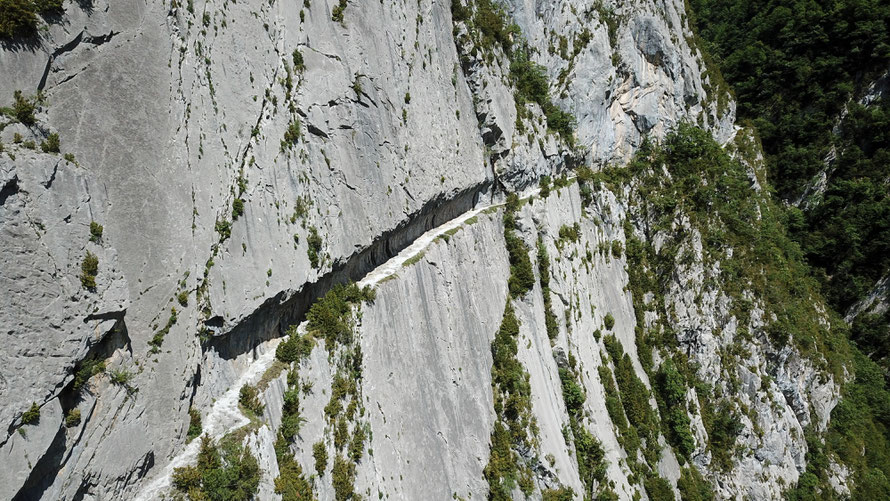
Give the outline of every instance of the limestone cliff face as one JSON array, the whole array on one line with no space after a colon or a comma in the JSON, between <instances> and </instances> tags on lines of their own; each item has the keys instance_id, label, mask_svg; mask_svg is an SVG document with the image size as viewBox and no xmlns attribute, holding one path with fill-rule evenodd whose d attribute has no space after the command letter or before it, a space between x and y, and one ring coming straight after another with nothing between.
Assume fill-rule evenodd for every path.
<instances>
[{"instance_id":1,"label":"limestone cliff face","mask_svg":"<svg viewBox=\"0 0 890 501\"><path fill-rule=\"evenodd\" d=\"M569 173L577 166L627 162L646 136L659 138L683 120L700 124L723 144L735 137L734 104L709 77L686 20L683 2L507 2L506 9L549 78L551 98L578 121L573 142L549 132L541 109L533 103L519 113L506 54L485 57L466 22L452 20L451 2L288 2L73 2L34 39L0 43L0 89L6 101L15 90L42 95L33 127L0 116L0 246L4 345L0 353L0 464L0 499L128 499L146 490L185 447L190 407L205 416L304 313L332 284L361 279L428 231L480 205L493 208L429 245L377 286L377 301L363 307L356 335L362 350L362 425L369 427L368 452L356 467L355 490L363 495L410 499L486 497L485 474L494 422L490 345L504 313L510 271L501 216L504 191L528 191L542 176ZM586 489L570 438L560 372L571 352L586 396L583 423L604 448L608 483L621 499L647 494L631 470L621 437L606 408L606 389L596 367L609 364L603 341L593 336L608 314L641 382L652 385L637 356L634 307L624 255L601 249L627 240L626 228L645 223L629 198L604 190L587 206L576 183L525 205L517 215L517 233L531 250L541 241L552 259L550 294L559 334L549 339L540 275L530 295L513 303L521 325L517 356L528 373L538 440L534 495L565 485L579 494ZM778 350L765 342L751 346L739 398L751 408L742 425L743 453L728 471L712 469L700 413L690 412L697 443L690 462L715 484L720 497L777 498L805 467L804 426L824 427L838 390L793 349ZM689 293L709 275L702 263L678 270L668 302L676 305L678 340L707 383L721 385L721 347L732 343L730 303L718 290L696 305ZM292 450L305 471L312 470L312 444L331 439L324 413L336 369L320 344L300 366L300 377L313 384L299 405L306 421ZM246 439L264 467L259 497L273 500L278 466L273 448L287 377L282 374L265 383L263 422ZM675 486L682 466L661 435L658 473ZM82 266L88 253L99 258L94 288L81 285ZM318 498L333 498L330 465L314 482ZM50 133L59 133L63 156L38 148ZM559 229L578 223L581 237L567 248ZM32 402L41 407L38 423L21 423ZM101 236L91 238L91 222L103 225Z\"/></svg>"}]
</instances>

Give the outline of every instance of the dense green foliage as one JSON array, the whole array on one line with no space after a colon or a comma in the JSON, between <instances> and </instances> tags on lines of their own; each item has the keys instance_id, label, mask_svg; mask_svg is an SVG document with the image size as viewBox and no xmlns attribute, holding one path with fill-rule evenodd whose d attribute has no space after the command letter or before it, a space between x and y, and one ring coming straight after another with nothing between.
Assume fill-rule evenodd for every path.
<instances>
[{"instance_id":1,"label":"dense green foliage","mask_svg":"<svg viewBox=\"0 0 890 501\"><path fill-rule=\"evenodd\" d=\"M250 452L248 448L242 446L238 435L224 437L217 446L208 436L202 437L200 449L196 465L176 468L173 474L173 484L176 489L188 495L189 499L196 500L223 501L246 501L253 498L258 489L261 474L257 460Z\"/></svg>"},{"instance_id":2,"label":"dense green foliage","mask_svg":"<svg viewBox=\"0 0 890 501\"><path fill-rule=\"evenodd\" d=\"M354 282L346 285L339 284L330 289L325 296L321 298L313 304L307 314L307 330L312 334L326 339L326 346L329 351L333 351L337 344L350 344L353 338L352 323L352 305L359 305L362 301L373 302L376 296L374 290L369 287L359 288Z\"/></svg>"},{"instance_id":3,"label":"dense green foliage","mask_svg":"<svg viewBox=\"0 0 890 501\"><path fill-rule=\"evenodd\" d=\"M81 421L81 412L79 408L74 408L69 410L65 417L64 423L66 427L73 427L79 425Z\"/></svg>"},{"instance_id":4,"label":"dense green foliage","mask_svg":"<svg viewBox=\"0 0 890 501\"><path fill-rule=\"evenodd\" d=\"M40 418L40 407L35 401L26 412L24 412L21 417L21 424L26 425L33 424L38 422Z\"/></svg>"},{"instance_id":5,"label":"dense green foliage","mask_svg":"<svg viewBox=\"0 0 890 501\"><path fill-rule=\"evenodd\" d=\"M614 365L615 371L614 375L620 395L621 402L628 421L636 430L641 439L645 439L647 447L644 451L650 464L654 464L658 453L657 440L659 423L657 415L649 403L649 390L636 374L629 355L624 352L620 342L611 334L604 337L604 343Z\"/></svg>"},{"instance_id":6,"label":"dense green foliage","mask_svg":"<svg viewBox=\"0 0 890 501\"><path fill-rule=\"evenodd\" d=\"M90 241L96 243L100 242L102 238L104 230L103 226L95 221L91 221L90 226Z\"/></svg>"},{"instance_id":7,"label":"dense green foliage","mask_svg":"<svg viewBox=\"0 0 890 501\"><path fill-rule=\"evenodd\" d=\"M537 255L539 279L542 291L544 305L545 325L549 340L553 340L557 337L559 332L557 319L552 309L552 302L550 286L550 263L548 254L545 246L543 240L539 238L537 245L538 251Z\"/></svg>"},{"instance_id":8,"label":"dense green foliage","mask_svg":"<svg viewBox=\"0 0 890 501\"><path fill-rule=\"evenodd\" d=\"M323 240L315 226L309 226L309 234L307 238L307 253L310 263L313 268L319 268L321 256L320 255L323 243Z\"/></svg>"},{"instance_id":9,"label":"dense green foliage","mask_svg":"<svg viewBox=\"0 0 890 501\"><path fill-rule=\"evenodd\" d=\"M838 139L840 150L820 203L804 213L792 208L789 215L789 228L801 244L808 259L822 283L825 296L838 311L844 312L853 304L866 296L878 280L890 271L890 170L890 100L880 100L867 108L857 104L850 105ZM861 349L887 368L890 364L886 359L890 345L887 340L890 323L872 316L860 326L854 325L854 340ZM858 327L865 327L868 333L861 331Z\"/></svg>"},{"instance_id":10,"label":"dense green foliage","mask_svg":"<svg viewBox=\"0 0 890 501\"><path fill-rule=\"evenodd\" d=\"M21 123L28 126L34 125L36 121L34 114L36 107L35 101L24 96L21 91L17 90L14 93L14 100L12 116Z\"/></svg>"},{"instance_id":11,"label":"dense green foliage","mask_svg":"<svg viewBox=\"0 0 890 501\"><path fill-rule=\"evenodd\" d=\"M60 138L58 133L50 133L47 137L41 144L41 148L43 152L48 153L60 153Z\"/></svg>"},{"instance_id":12,"label":"dense green foliage","mask_svg":"<svg viewBox=\"0 0 890 501\"><path fill-rule=\"evenodd\" d=\"M681 475L677 483L677 487L681 495L682 501L712 501L714 498L713 490L708 482L702 476L696 467L688 467L681 470Z\"/></svg>"},{"instance_id":13,"label":"dense green foliage","mask_svg":"<svg viewBox=\"0 0 890 501\"><path fill-rule=\"evenodd\" d=\"M89 290L94 290L97 285L95 280L98 273L98 257L89 251L88 250L81 264L81 270L80 279L83 287Z\"/></svg>"},{"instance_id":14,"label":"dense green foliage","mask_svg":"<svg viewBox=\"0 0 890 501\"><path fill-rule=\"evenodd\" d=\"M318 441L313 446L313 455L315 463L315 469L319 477L323 476L327 465L328 458L327 449L323 441Z\"/></svg>"},{"instance_id":15,"label":"dense green foliage","mask_svg":"<svg viewBox=\"0 0 890 501\"><path fill-rule=\"evenodd\" d=\"M828 2L823 0L690 0L699 33L707 42L707 49L719 62L723 75L736 91L739 117L752 119L761 136L769 161L772 182L782 194L798 193L806 181L822 168L822 161L832 140L831 128L850 96L875 72L885 70L890 62L890 4L880 0L845 0Z\"/></svg>"},{"instance_id":16,"label":"dense green foliage","mask_svg":"<svg viewBox=\"0 0 890 501\"><path fill-rule=\"evenodd\" d=\"M887 181L890 176L890 104L887 100L872 102L867 107L857 103L869 83L890 65L890 4L882 0L794 1L762 0L691 0L699 31L737 93L739 117L752 120L762 138L772 183L783 197L794 198L801 194L818 172L826 170L827 182L823 194L809 200L805 213L792 206L788 216L788 227L822 284L824 295L835 309L844 314L850 306L865 297L876 281L890 273L890 200ZM860 348L888 368L886 333L890 331L890 322L879 326L885 334L879 339L854 338ZM833 152L837 157L826 166L825 160Z\"/></svg>"},{"instance_id":17,"label":"dense green foliage","mask_svg":"<svg viewBox=\"0 0 890 501\"><path fill-rule=\"evenodd\" d=\"M655 379L656 393L660 408L667 440L686 458L690 458L695 448L695 441L690 428L690 419L687 413L686 398L687 389L684 377L676 368L671 359L666 359L659 368Z\"/></svg>"},{"instance_id":18,"label":"dense green foliage","mask_svg":"<svg viewBox=\"0 0 890 501\"><path fill-rule=\"evenodd\" d=\"M188 412L189 414L189 426L187 432L187 441L191 441L192 439L196 438L201 435L202 431L202 420L200 412L194 408L190 408Z\"/></svg>"},{"instance_id":19,"label":"dense green foliage","mask_svg":"<svg viewBox=\"0 0 890 501\"><path fill-rule=\"evenodd\" d=\"M76 392L81 390L92 376L99 374L105 371L105 362L94 358L88 358L83 360L75 366L75 373L71 388Z\"/></svg>"},{"instance_id":20,"label":"dense green foliage","mask_svg":"<svg viewBox=\"0 0 890 501\"><path fill-rule=\"evenodd\" d=\"M508 280L508 285L511 297L521 297L533 288L535 282L535 278L528 248L524 242L516 233L515 214L518 209L519 203L516 195L512 193L508 199L504 215L504 236L510 264L510 276Z\"/></svg>"},{"instance_id":21,"label":"dense green foliage","mask_svg":"<svg viewBox=\"0 0 890 501\"><path fill-rule=\"evenodd\" d=\"M17 36L30 34L36 31L37 20L36 11L34 4L31 0L0 0L0 37L7 38L11 38Z\"/></svg>"},{"instance_id":22,"label":"dense green foliage","mask_svg":"<svg viewBox=\"0 0 890 501\"><path fill-rule=\"evenodd\" d=\"M310 336L301 336L298 331L296 324L287 329L288 338L284 341L280 343L276 350L276 358L282 362L289 363L295 362L309 356L313 347L313 342Z\"/></svg>"},{"instance_id":23,"label":"dense green foliage","mask_svg":"<svg viewBox=\"0 0 890 501\"><path fill-rule=\"evenodd\" d=\"M289 455L279 458L279 476L274 481L276 493L282 495L282 501L310 501L314 499L311 485L304 475L301 465Z\"/></svg>"},{"instance_id":24,"label":"dense green foliage","mask_svg":"<svg viewBox=\"0 0 890 501\"><path fill-rule=\"evenodd\" d=\"M661 477L657 476L650 476L645 479L644 484L647 493L650 500L655 501L672 501L675 499L671 485L668 481Z\"/></svg>"},{"instance_id":25,"label":"dense green foliage","mask_svg":"<svg viewBox=\"0 0 890 501\"><path fill-rule=\"evenodd\" d=\"M260 393L256 387L249 384L244 384L239 391L239 405L245 410L255 416L262 416L265 409L265 407L259 399Z\"/></svg>"},{"instance_id":26,"label":"dense green foliage","mask_svg":"<svg viewBox=\"0 0 890 501\"><path fill-rule=\"evenodd\" d=\"M243 214L244 210L244 203L243 199L237 197L233 199L232 206L232 220L235 221Z\"/></svg>"}]
</instances>

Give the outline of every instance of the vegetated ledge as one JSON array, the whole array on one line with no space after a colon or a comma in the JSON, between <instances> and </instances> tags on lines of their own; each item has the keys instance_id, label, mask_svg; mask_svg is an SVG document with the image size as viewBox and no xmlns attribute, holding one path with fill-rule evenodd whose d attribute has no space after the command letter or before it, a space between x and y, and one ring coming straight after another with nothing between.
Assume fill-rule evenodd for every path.
<instances>
[{"instance_id":1,"label":"vegetated ledge","mask_svg":"<svg viewBox=\"0 0 890 501\"><path fill-rule=\"evenodd\" d=\"M220 316L212 317L205 324L216 332L204 345L205 351L215 351L222 359L232 359L253 349L261 343L284 335L286 328L303 320L305 313L313 303L335 285L358 280L406 248L424 233L472 209L492 187L492 180L488 179L483 182L464 189L453 196L442 194L428 201L417 211L409 216L394 228L383 232L368 246L346 258L335 260L331 270L313 282L306 282L299 290L285 290L267 299L252 313L245 317L236 324L226 328L224 319Z\"/></svg>"}]
</instances>

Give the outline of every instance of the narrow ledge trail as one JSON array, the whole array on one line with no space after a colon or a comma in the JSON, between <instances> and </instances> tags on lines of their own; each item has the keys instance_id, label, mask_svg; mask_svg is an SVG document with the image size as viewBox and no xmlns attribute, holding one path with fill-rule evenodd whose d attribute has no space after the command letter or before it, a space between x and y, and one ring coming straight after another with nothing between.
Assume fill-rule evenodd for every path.
<instances>
[{"instance_id":1,"label":"narrow ledge trail","mask_svg":"<svg viewBox=\"0 0 890 501\"><path fill-rule=\"evenodd\" d=\"M217 441L229 433L249 424L250 420L240 412L238 405L240 388L247 384L255 384L275 360L275 351L282 338L276 338L264 343L262 354L258 356L232 386L215 401L210 411L203 419L203 435L209 436L212 440ZM375 286L385 279L394 275L404 266L405 262L423 252L436 238L464 224L470 219L487 210L503 206L505 202L499 202L480 205L422 234L395 256L380 265L357 282L359 287ZM197 459L201 441L194 439L172 459L155 479L149 482L135 498L136 501L151 501L164 498L166 492L171 486L174 469L195 463ZM519 194L524 199L530 199L540 193L540 188L536 187ZM298 327L298 332L305 333L307 323L304 319ZM569 179L574 180L575 175L569 175Z\"/></svg>"}]
</instances>

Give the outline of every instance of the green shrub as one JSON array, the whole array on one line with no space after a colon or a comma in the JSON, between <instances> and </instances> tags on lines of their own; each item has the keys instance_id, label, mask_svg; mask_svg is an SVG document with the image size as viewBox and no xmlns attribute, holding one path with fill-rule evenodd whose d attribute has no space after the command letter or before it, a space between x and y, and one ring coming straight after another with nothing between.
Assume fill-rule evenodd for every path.
<instances>
[{"instance_id":1,"label":"green shrub","mask_svg":"<svg viewBox=\"0 0 890 501\"><path fill-rule=\"evenodd\" d=\"M344 11L347 6L347 0L339 0L338 4L333 7L332 12L332 20L340 23L344 25Z\"/></svg>"},{"instance_id":2,"label":"green shrub","mask_svg":"<svg viewBox=\"0 0 890 501\"><path fill-rule=\"evenodd\" d=\"M549 339L554 340L558 335L558 324L556 316L552 310L552 303L550 287L550 266L549 257L543 241L540 237L537 244L538 252L537 258L538 262L538 269L544 304L545 322L545 326Z\"/></svg>"},{"instance_id":3,"label":"green shrub","mask_svg":"<svg viewBox=\"0 0 890 501\"><path fill-rule=\"evenodd\" d=\"M292 147L298 144L298 142L301 136L301 124L298 118L294 118L288 126L281 142L281 151L283 152Z\"/></svg>"},{"instance_id":4,"label":"green shrub","mask_svg":"<svg viewBox=\"0 0 890 501\"><path fill-rule=\"evenodd\" d=\"M232 220L235 221L244 213L244 203L243 199L237 197L233 199L232 206Z\"/></svg>"},{"instance_id":5,"label":"green shrub","mask_svg":"<svg viewBox=\"0 0 890 501\"><path fill-rule=\"evenodd\" d=\"M202 431L202 420L200 412L194 408L189 408L189 426L187 432L187 441L190 441L195 438L201 435Z\"/></svg>"},{"instance_id":6,"label":"green shrub","mask_svg":"<svg viewBox=\"0 0 890 501\"><path fill-rule=\"evenodd\" d=\"M41 148L43 152L50 153L60 153L60 139L58 133L51 133L41 144Z\"/></svg>"},{"instance_id":7,"label":"green shrub","mask_svg":"<svg viewBox=\"0 0 890 501\"><path fill-rule=\"evenodd\" d=\"M78 408L70 409L66 415L64 423L66 427L70 428L79 425L81 421L81 412Z\"/></svg>"},{"instance_id":8,"label":"green shrub","mask_svg":"<svg viewBox=\"0 0 890 501\"><path fill-rule=\"evenodd\" d=\"M95 221L91 221L90 226L90 241L96 243L101 241L103 235L104 227L100 224Z\"/></svg>"},{"instance_id":9,"label":"green shrub","mask_svg":"<svg viewBox=\"0 0 890 501\"><path fill-rule=\"evenodd\" d=\"M349 499L354 495L354 490L355 464L348 461L339 454L335 456L332 471L332 482L335 494L335 501L344 501Z\"/></svg>"},{"instance_id":10,"label":"green shrub","mask_svg":"<svg viewBox=\"0 0 890 501\"><path fill-rule=\"evenodd\" d=\"M34 4L29 0L0 0L0 37L11 38L18 36L26 35L36 32L37 18Z\"/></svg>"},{"instance_id":11,"label":"green shrub","mask_svg":"<svg viewBox=\"0 0 890 501\"><path fill-rule=\"evenodd\" d=\"M572 488L566 487L561 487L557 489L549 488L551 489L546 489L541 492L543 501L573 501L575 498L575 494Z\"/></svg>"},{"instance_id":12,"label":"green shrub","mask_svg":"<svg viewBox=\"0 0 890 501\"><path fill-rule=\"evenodd\" d=\"M582 407L586 397L582 388L576 381L569 369L561 367L558 370L562 386L562 390L565 404L567 410L571 416L579 417L583 409Z\"/></svg>"},{"instance_id":13,"label":"green shrub","mask_svg":"<svg viewBox=\"0 0 890 501\"><path fill-rule=\"evenodd\" d=\"M35 424L39 422L41 411L40 412L40 406L34 401L28 411L24 412L21 417L21 423L24 425Z\"/></svg>"},{"instance_id":14,"label":"green shrub","mask_svg":"<svg viewBox=\"0 0 890 501\"><path fill-rule=\"evenodd\" d=\"M68 162L73 164L77 164L76 163L75 155L71 153L67 153L63 155L63 158Z\"/></svg>"},{"instance_id":15,"label":"green shrub","mask_svg":"<svg viewBox=\"0 0 890 501\"><path fill-rule=\"evenodd\" d=\"M490 499L510 499L510 492L514 484L529 474L527 466L520 466L514 447L528 447L530 442L529 431L534 429L531 417L531 388L529 382L529 375L517 358L518 349L519 323L509 299L506 303L501 325L496 334L491 346L493 362L492 369L492 388L494 399L494 408L497 418L491 437L489 462L484 469L484 475L489 485Z\"/></svg>"},{"instance_id":16,"label":"green shrub","mask_svg":"<svg viewBox=\"0 0 890 501\"><path fill-rule=\"evenodd\" d=\"M133 374L128 371L124 369L116 369L111 372L110 381L114 384L121 386L127 386L132 379Z\"/></svg>"},{"instance_id":17,"label":"green shrub","mask_svg":"<svg viewBox=\"0 0 890 501\"><path fill-rule=\"evenodd\" d=\"M231 237L231 222L227 220L218 220L215 225L215 230L219 233L221 242L226 240Z\"/></svg>"},{"instance_id":18,"label":"green shrub","mask_svg":"<svg viewBox=\"0 0 890 501\"><path fill-rule=\"evenodd\" d=\"M182 291L177 294L177 301L180 305L184 307L188 306L188 295L189 295L188 291Z\"/></svg>"},{"instance_id":19,"label":"green shrub","mask_svg":"<svg viewBox=\"0 0 890 501\"><path fill-rule=\"evenodd\" d=\"M94 290L97 286L95 280L98 273L98 257L89 251L88 250L83 260L81 266L81 272L80 279L83 287L90 290Z\"/></svg>"},{"instance_id":20,"label":"green shrub","mask_svg":"<svg viewBox=\"0 0 890 501\"><path fill-rule=\"evenodd\" d=\"M349 448L349 453L350 459L356 463L360 461L364 451L364 446L366 438L366 433L364 427L360 425L356 425L354 430L352 439Z\"/></svg>"},{"instance_id":21,"label":"green shrub","mask_svg":"<svg viewBox=\"0 0 890 501\"><path fill-rule=\"evenodd\" d=\"M672 360L668 358L662 364L655 377L655 385L658 391L659 401L662 408L662 416L667 427L666 438L685 458L690 458L695 448L695 441L690 428L690 420L687 413L686 398L687 389L684 377L676 368Z\"/></svg>"},{"instance_id":22,"label":"green shrub","mask_svg":"<svg viewBox=\"0 0 890 501\"><path fill-rule=\"evenodd\" d=\"M318 441L313 446L313 455L315 463L315 469L319 477L324 476L324 472L327 467L328 456L326 447L323 441Z\"/></svg>"},{"instance_id":23,"label":"green shrub","mask_svg":"<svg viewBox=\"0 0 890 501\"><path fill-rule=\"evenodd\" d=\"M319 335L326 340L326 346L329 351L333 351L337 344L347 345L352 342L352 305L359 305L362 301L373 302L376 293L370 287L360 288L353 282L347 285L339 284L331 288L326 295L318 300L312 305L307 313L307 330L311 333Z\"/></svg>"},{"instance_id":24,"label":"green shrub","mask_svg":"<svg viewBox=\"0 0 890 501\"><path fill-rule=\"evenodd\" d=\"M663 478L654 474L645 479L644 483L646 491L650 500L655 501L674 501L675 499L672 488L669 482Z\"/></svg>"},{"instance_id":25,"label":"green shrub","mask_svg":"<svg viewBox=\"0 0 890 501\"><path fill-rule=\"evenodd\" d=\"M561 110L552 103L549 94L549 85L544 67L530 60L527 47L523 47L513 52L510 67L510 77L516 87L516 100L520 104L527 102L535 102L541 107L545 115L549 129L559 134L563 139L572 144L575 121L572 115Z\"/></svg>"},{"instance_id":26,"label":"green shrub","mask_svg":"<svg viewBox=\"0 0 890 501\"><path fill-rule=\"evenodd\" d=\"M14 118L23 124L30 126L34 125L36 121L34 114L36 107L35 102L23 96L22 92L18 90L14 92L14 99L13 112ZM11 1L9 0L0 0L1 1Z\"/></svg>"},{"instance_id":27,"label":"green shrub","mask_svg":"<svg viewBox=\"0 0 890 501\"><path fill-rule=\"evenodd\" d=\"M733 466L733 458L738 435L743 429L741 422L728 403L723 402L715 409L704 407L707 411L703 413L703 419L708 435L709 447L714 465L722 471L729 471Z\"/></svg>"},{"instance_id":28,"label":"green shrub","mask_svg":"<svg viewBox=\"0 0 890 501\"><path fill-rule=\"evenodd\" d=\"M313 268L319 268L320 262L320 253L322 248L323 242L322 238L319 234L317 228L310 226L309 229L309 235L307 239L307 253L310 263Z\"/></svg>"},{"instance_id":29,"label":"green shrub","mask_svg":"<svg viewBox=\"0 0 890 501\"><path fill-rule=\"evenodd\" d=\"M543 175L539 181L540 195L542 198L546 198L550 195L551 189L551 177L548 175Z\"/></svg>"},{"instance_id":30,"label":"green shrub","mask_svg":"<svg viewBox=\"0 0 890 501\"><path fill-rule=\"evenodd\" d=\"M611 248L612 256L617 259L620 259L623 253L623 249L622 244L619 240L614 240L611 244Z\"/></svg>"},{"instance_id":31,"label":"green shrub","mask_svg":"<svg viewBox=\"0 0 890 501\"><path fill-rule=\"evenodd\" d=\"M559 232L559 240L565 240L577 243L580 239L581 233L580 224L576 222L572 226L564 225L560 227Z\"/></svg>"},{"instance_id":32,"label":"green shrub","mask_svg":"<svg viewBox=\"0 0 890 501\"><path fill-rule=\"evenodd\" d=\"M97 359L88 358L82 361L77 365L75 367L75 375L72 388L76 392L80 390L88 381L93 376L102 373L105 369L105 362Z\"/></svg>"},{"instance_id":33,"label":"green shrub","mask_svg":"<svg viewBox=\"0 0 890 501\"><path fill-rule=\"evenodd\" d=\"M606 329L611 331L613 329L615 322L615 320L611 313L612 312L608 312L604 318L604 325Z\"/></svg>"},{"instance_id":34,"label":"green shrub","mask_svg":"<svg viewBox=\"0 0 890 501\"><path fill-rule=\"evenodd\" d=\"M284 404L282 410L282 418L279 432L281 436L288 440L292 440L296 437L305 421L301 416L299 410L299 388L295 385L290 385L284 396ZM262 406L259 406L260 412L262 411Z\"/></svg>"},{"instance_id":35,"label":"green shrub","mask_svg":"<svg viewBox=\"0 0 890 501\"><path fill-rule=\"evenodd\" d=\"M505 238L510 264L511 273L508 282L510 293L512 297L520 297L524 295L533 288L535 282L535 278L532 265L529 256L529 250L521 238L517 236L513 230L509 229L505 229Z\"/></svg>"},{"instance_id":36,"label":"green shrub","mask_svg":"<svg viewBox=\"0 0 890 501\"><path fill-rule=\"evenodd\" d=\"M311 485L304 475L301 465L289 455L281 457L278 461L279 463L279 476L275 480L275 493L282 495L282 501L306 501L314 499Z\"/></svg>"},{"instance_id":37,"label":"green shrub","mask_svg":"<svg viewBox=\"0 0 890 501\"><path fill-rule=\"evenodd\" d=\"M297 330L297 326L291 326L288 330L288 339L280 343L276 350L276 358L281 361L287 363L297 362L309 356L313 347L313 343L309 336L300 336Z\"/></svg>"},{"instance_id":38,"label":"green shrub","mask_svg":"<svg viewBox=\"0 0 890 501\"><path fill-rule=\"evenodd\" d=\"M292 54L292 58L295 71L301 72L305 70L305 66L304 59L302 54L298 48L295 48Z\"/></svg>"},{"instance_id":39,"label":"green shrub","mask_svg":"<svg viewBox=\"0 0 890 501\"><path fill-rule=\"evenodd\" d=\"M677 483L677 487L681 495L682 501L713 501L714 495L711 485L701 474L695 467L688 467L681 470L681 475Z\"/></svg>"},{"instance_id":40,"label":"green shrub","mask_svg":"<svg viewBox=\"0 0 890 501\"><path fill-rule=\"evenodd\" d=\"M260 392L256 387L246 383L239 391L239 404L245 409L257 416L262 416L265 409L259 398L260 396Z\"/></svg>"},{"instance_id":41,"label":"green shrub","mask_svg":"<svg viewBox=\"0 0 890 501\"><path fill-rule=\"evenodd\" d=\"M178 321L178 314L175 307L171 307L171 313L165 326L155 333L152 339L147 343L152 347L151 352L154 353L158 353L163 342L164 337L168 334L173 325Z\"/></svg>"}]
</instances>

